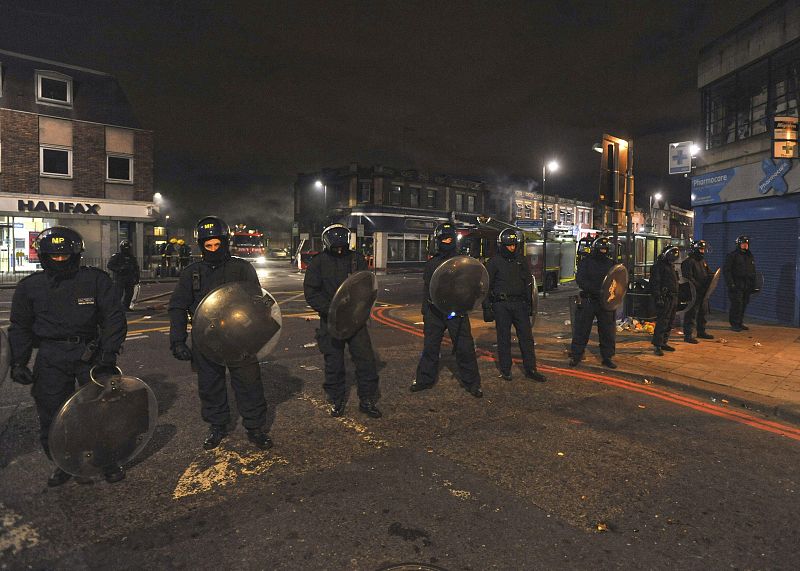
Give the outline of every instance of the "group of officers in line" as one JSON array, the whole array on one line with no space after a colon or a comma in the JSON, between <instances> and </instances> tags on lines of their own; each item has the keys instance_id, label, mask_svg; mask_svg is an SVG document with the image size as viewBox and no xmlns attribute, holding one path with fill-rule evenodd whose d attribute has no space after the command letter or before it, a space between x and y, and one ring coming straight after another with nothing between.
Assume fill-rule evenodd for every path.
<instances>
[{"instance_id":1,"label":"group of officers in line","mask_svg":"<svg viewBox=\"0 0 800 571\"><path fill-rule=\"evenodd\" d=\"M118 258L108 262L117 283L101 270L79 265L84 247L81 235L68 227L54 227L41 232L36 245L43 270L20 281L13 296L8 334L11 348L11 377L16 383L31 385L40 424L40 441L49 458L48 431L56 415L78 386L89 383L92 367L113 371L128 329L124 309L130 306L129 285L139 278L138 264L132 268L130 243L122 242ZM189 318L205 295L224 284L238 282L254 295L262 295L258 277L251 263L230 255L230 228L218 217L205 217L197 223L197 241L203 258L183 268L169 304L171 354L178 360L191 361L197 374L202 419L210 426L202 445L207 451L217 447L226 436L231 419L226 386L226 369L230 374L232 387L248 438L259 449L269 449L273 444L266 430L267 408L258 360L235 366L218 365L187 345ZM350 249L350 231L337 223L322 231L323 251L311 260L304 278L305 301L320 315L317 342L324 359L324 390L331 406L330 416L343 416L346 404L345 363L344 351L347 346L354 363L360 412L374 419L383 416L378 408L379 382L375 355L366 323L346 340L332 337L328 324L331 303L337 290L351 274L368 268L364 255ZM525 376L540 383L547 380L537 369L531 322L536 291L520 233L509 228L498 235L498 254L488 261L489 293L483 304L484 321L496 323L499 378L512 381L511 327L516 328ZM438 266L459 255L457 227L445 222L434 230L435 252L425 265L423 297L424 345L410 391L417 392L432 388L437 378L444 331L451 337L460 383L475 399L484 396L468 314L443 313L431 300L430 282ZM615 316L600 304L602 281L614 263L609 255L610 243L606 237L596 239L591 254L579 261L576 278L581 291L571 347L570 365L577 365L582 359L594 319L597 319L603 365L615 369ZM652 290L658 309L658 323L652 340L657 354L673 349L667 343L677 300L677 276L673 266L679 255L677 247L667 246L652 270ZM734 331L746 329L741 319L755 284L755 268L747 237L741 236L726 263L726 280L732 301L730 319ZM693 242L690 256L682 263L685 278L696 281L699 299L712 274L703 257L707 247L703 240ZM697 342L692 333L696 321L698 338L711 339L706 330L706 309L701 306L684 315L684 337L689 343ZM123 466L107 466L104 477L111 483L124 479ZM48 480L48 486L60 486L72 477L57 467ZM34 346L39 348L32 372L28 365Z\"/></svg>"}]
</instances>

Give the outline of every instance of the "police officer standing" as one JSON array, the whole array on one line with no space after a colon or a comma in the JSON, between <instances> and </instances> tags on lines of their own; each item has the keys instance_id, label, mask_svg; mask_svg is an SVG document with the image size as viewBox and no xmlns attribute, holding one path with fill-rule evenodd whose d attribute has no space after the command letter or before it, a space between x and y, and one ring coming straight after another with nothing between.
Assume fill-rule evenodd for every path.
<instances>
[{"instance_id":1,"label":"police officer standing","mask_svg":"<svg viewBox=\"0 0 800 571\"><path fill-rule=\"evenodd\" d=\"M511 351L511 329L512 323L516 331L522 356L526 377L541 382L546 382L546 377L537 371L534 343L530 319L533 307L532 296L537 294L533 289L533 280L528 260L518 248L521 244L520 236L516 230L508 228L501 231L497 240L499 254L491 258L487 265L487 271L489 275L489 294L483 304L484 320L488 322L494 320L496 324L498 361L500 370L500 378L510 381L512 364Z\"/></svg>"},{"instance_id":2,"label":"police officer standing","mask_svg":"<svg viewBox=\"0 0 800 571\"><path fill-rule=\"evenodd\" d=\"M674 347L668 344L673 322L677 311L679 279L674 266L680 256L680 251L676 246L666 245L651 268L649 285L651 295L654 300L657 312L656 322L652 339L655 355L663 356L663 351L675 351Z\"/></svg>"},{"instance_id":3,"label":"police officer standing","mask_svg":"<svg viewBox=\"0 0 800 571\"><path fill-rule=\"evenodd\" d=\"M601 289L606 276L615 263L609 258L610 244L609 238L601 237L593 241L591 253L583 257L577 267L576 282L581 290L575 316L569 362L570 366L577 366L583 358L584 352L590 336L593 322L596 317L602 364L611 369L618 368L611 358L615 355L615 345L616 329L614 321L614 311L605 309L601 303L602 295Z\"/></svg>"},{"instance_id":4,"label":"police officer standing","mask_svg":"<svg viewBox=\"0 0 800 571\"><path fill-rule=\"evenodd\" d=\"M197 223L197 241L202 254L202 260L189 265L181 271L177 286L170 299L169 310L171 324L170 337L171 350L175 359L193 362L198 374L198 389L202 407L201 412L203 420L211 426L203 445L206 450L215 449L226 435L230 418L226 382L226 366L210 361L198 351L193 351L186 345L188 314L195 312L199 303L207 293L227 283L242 282L253 295L261 295L261 287L255 270L251 264L239 258L231 256L229 251L230 231L226 223L218 217L205 217ZM265 431L267 407L262 383L259 363L255 360L242 366L228 367L237 404L249 440L259 448L268 450L273 443Z\"/></svg>"},{"instance_id":5,"label":"police officer standing","mask_svg":"<svg viewBox=\"0 0 800 571\"><path fill-rule=\"evenodd\" d=\"M436 381L440 356L441 342L446 329L453 343L461 381L468 392L476 398L482 398L481 382L468 315L444 315L430 300L430 284L434 271L447 260L458 255L456 229L452 223L442 223L435 228L433 236L436 243L437 253L426 262L424 273L424 301L422 307L424 326L424 342L423 351L416 372L416 378L410 388L413 393L431 388Z\"/></svg>"},{"instance_id":6,"label":"police officer standing","mask_svg":"<svg viewBox=\"0 0 800 571\"><path fill-rule=\"evenodd\" d=\"M107 267L112 273L118 293L118 297L122 303L123 310L127 311L130 307L134 292L135 285L139 283L140 277L140 272L138 263L134 254L133 256L131 243L127 240L122 240L119 245L119 251L112 256L108 262Z\"/></svg>"},{"instance_id":7,"label":"police officer standing","mask_svg":"<svg viewBox=\"0 0 800 571\"><path fill-rule=\"evenodd\" d=\"M363 255L350 249L350 230L341 224L333 224L322 231L323 251L311 259L304 278L304 293L306 301L320 315L320 327L317 331L316 338L325 362L325 379L323 388L331 405L330 415L336 418L343 415L346 403L346 388L344 350L347 344L356 369L355 373L360 411L373 418L379 418L383 415L377 407L379 380L374 353L366 324L351 337L343 340L332 337L328 329L328 316L331 302L339 287L352 273L367 269L367 262Z\"/></svg>"},{"instance_id":8,"label":"police officer standing","mask_svg":"<svg viewBox=\"0 0 800 571\"><path fill-rule=\"evenodd\" d=\"M707 249L707 242L703 240L695 240L691 244L687 258L681 264L681 275L695 286L697 302L684 312L683 323L684 341L691 344L698 344L697 339L692 335L696 321L697 327L697 338L706 339L711 339L715 337L706 332L707 318L707 305L703 301L714 275L704 257Z\"/></svg>"},{"instance_id":9,"label":"police officer standing","mask_svg":"<svg viewBox=\"0 0 800 571\"><path fill-rule=\"evenodd\" d=\"M736 241L736 249L727 255L723 270L730 301L729 320L732 330L737 332L750 329L743 322L743 317L751 295L756 289L756 271L754 257L749 248L749 237L740 234Z\"/></svg>"},{"instance_id":10,"label":"police officer standing","mask_svg":"<svg viewBox=\"0 0 800 571\"><path fill-rule=\"evenodd\" d=\"M99 269L80 266L84 243L79 233L67 227L53 227L41 232L36 243L36 249L43 269L20 281L13 296L8 334L11 348L12 379L19 384L33 385L31 392L36 404L40 427L40 440L46 455L50 457L48 437L51 424L63 405L75 391L75 382L82 386L90 381L90 370L94 364L112 369L127 332L127 325L114 284L108 274ZM48 486L58 486L69 480L71 475L57 467L48 480ZM106 480L111 483L122 480L126 475L120 466L110 466L105 469ZM32 373L27 365L34 347L39 348Z\"/></svg>"}]
</instances>

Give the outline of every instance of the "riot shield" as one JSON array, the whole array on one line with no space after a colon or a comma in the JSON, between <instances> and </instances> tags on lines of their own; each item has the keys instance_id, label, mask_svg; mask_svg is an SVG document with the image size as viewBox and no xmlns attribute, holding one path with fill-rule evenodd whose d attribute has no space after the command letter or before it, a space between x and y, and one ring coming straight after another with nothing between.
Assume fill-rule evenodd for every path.
<instances>
[{"instance_id":1,"label":"riot shield","mask_svg":"<svg viewBox=\"0 0 800 571\"><path fill-rule=\"evenodd\" d=\"M454 313L458 315L465 314L479 307L488 293L489 279L488 272L482 263L474 258L467 256L456 256L445 261L435 270L430 281L429 294L434 305L441 311L446 314Z\"/></svg>"},{"instance_id":2,"label":"riot shield","mask_svg":"<svg viewBox=\"0 0 800 571\"><path fill-rule=\"evenodd\" d=\"M763 288L764 284L764 276L762 272L757 272L755 278L755 283L751 294L756 294L760 292Z\"/></svg>"},{"instance_id":3,"label":"riot shield","mask_svg":"<svg viewBox=\"0 0 800 571\"><path fill-rule=\"evenodd\" d=\"M628 287L628 274L627 270L623 264L615 264L608 272L605 277L600 291L601 299L601 303L604 309L611 311L617 309L622 303Z\"/></svg>"},{"instance_id":4,"label":"riot shield","mask_svg":"<svg viewBox=\"0 0 800 571\"><path fill-rule=\"evenodd\" d=\"M99 380L92 377L92 381L81 388L64 404L53 421L49 433L49 445L51 456L58 467L72 475L90 477L102 475L109 468L121 466L135 457L146 445L154 431L158 414L158 406L155 395L148 385L138 378L118 374Z\"/></svg>"},{"instance_id":5,"label":"riot shield","mask_svg":"<svg viewBox=\"0 0 800 571\"><path fill-rule=\"evenodd\" d=\"M347 339L353 336L368 321L373 305L377 298L377 279L372 272L365 270L350 275L339 287L331 302L328 317L328 330L332 337L339 339Z\"/></svg>"},{"instance_id":6,"label":"riot shield","mask_svg":"<svg viewBox=\"0 0 800 571\"><path fill-rule=\"evenodd\" d=\"M713 293L718 285L722 273L721 268L718 268L713 275L709 284L704 294L703 298L702 303L707 303Z\"/></svg>"},{"instance_id":7,"label":"riot shield","mask_svg":"<svg viewBox=\"0 0 800 571\"><path fill-rule=\"evenodd\" d=\"M256 362L263 360L276 345L281 326L280 308L275 299L268 293L264 292L257 294L247 290L253 287L243 282L234 282L218 287L207 294L201 301L192 317L192 337L193 349L197 350L208 359L216 363L234 367Z\"/></svg>"},{"instance_id":8,"label":"riot shield","mask_svg":"<svg viewBox=\"0 0 800 571\"><path fill-rule=\"evenodd\" d=\"M134 285L133 293L129 307L131 311L135 309L135 305L138 301L140 296L140 284L138 283Z\"/></svg>"},{"instance_id":9,"label":"riot shield","mask_svg":"<svg viewBox=\"0 0 800 571\"><path fill-rule=\"evenodd\" d=\"M676 311L679 313L687 311L693 307L697 301L697 294L696 289L693 283L682 277L679 283L678 300Z\"/></svg>"},{"instance_id":10,"label":"riot shield","mask_svg":"<svg viewBox=\"0 0 800 571\"><path fill-rule=\"evenodd\" d=\"M536 281L536 278L532 276L531 291L531 326L533 327L536 321L538 310L538 289Z\"/></svg>"},{"instance_id":11,"label":"riot shield","mask_svg":"<svg viewBox=\"0 0 800 571\"><path fill-rule=\"evenodd\" d=\"M0 385L4 382L8 374L10 366L11 354L10 345L7 334L5 329L0 328Z\"/></svg>"}]
</instances>

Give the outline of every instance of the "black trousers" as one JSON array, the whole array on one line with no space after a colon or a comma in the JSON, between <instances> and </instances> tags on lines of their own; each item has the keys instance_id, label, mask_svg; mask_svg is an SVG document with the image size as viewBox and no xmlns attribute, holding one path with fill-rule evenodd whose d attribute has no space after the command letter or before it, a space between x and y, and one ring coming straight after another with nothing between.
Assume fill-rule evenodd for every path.
<instances>
[{"instance_id":1,"label":"black trousers","mask_svg":"<svg viewBox=\"0 0 800 571\"><path fill-rule=\"evenodd\" d=\"M570 351L572 356L578 358L582 357L589 339L594 319L597 318L597 328L601 355L602 359L609 359L615 355L615 348L616 328L614 320L614 311L605 310L599 301L589 298L582 298L580 304L576 306L575 319L573 326L573 337Z\"/></svg>"},{"instance_id":2,"label":"black trousers","mask_svg":"<svg viewBox=\"0 0 800 571\"><path fill-rule=\"evenodd\" d=\"M677 307L677 293L673 296L668 296L664 298L665 302L663 306L657 309L657 313L653 336L651 341L654 346L659 346L667 345L676 313Z\"/></svg>"},{"instance_id":3,"label":"black trousers","mask_svg":"<svg viewBox=\"0 0 800 571\"><path fill-rule=\"evenodd\" d=\"M266 405L259 364L254 363L239 367L227 367L208 360L198 351L193 351L193 363L198 373L198 389L201 402L201 413L203 420L210 424L224 426L230 422L230 410L228 402L226 380L226 368L230 371L231 383L244 428L248 430L262 428L266 423Z\"/></svg>"},{"instance_id":4,"label":"black trousers","mask_svg":"<svg viewBox=\"0 0 800 571\"><path fill-rule=\"evenodd\" d=\"M455 348L456 361L461 379L465 386L471 389L479 387L481 382L475 351L474 341L471 333L470 322L467 316L447 319L438 309L426 302L423 307L424 339L423 351L416 372L416 384L433 384L437 379L441 345L445 330L447 330Z\"/></svg>"},{"instance_id":5,"label":"black trousers","mask_svg":"<svg viewBox=\"0 0 800 571\"><path fill-rule=\"evenodd\" d=\"M124 311L128 311L130 306L131 301L133 297L134 292L135 284L131 283L121 282L117 281L115 284L117 291L117 297L121 300L122 306Z\"/></svg>"},{"instance_id":6,"label":"black trousers","mask_svg":"<svg viewBox=\"0 0 800 571\"><path fill-rule=\"evenodd\" d=\"M63 405L75 392L76 383L81 387L90 381L89 372L92 364L80 361L87 344L42 340L38 351L33 370L34 380L31 391L36 404L40 427L40 441L45 452L50 458L49 441L49 428Z\"/></svg>"},{"instance_id":7,"label":"black trousers","mask_svg":"<svg viewBox=\"0 0 800 571\"><path fill-rule=\"evenodd\" d=\"M707 318L707 304L702 301L706 291L697 291L698 302L694 305L684 312L683 321L684 338L692 338L696 323L697 334L702 334L706 332Z\"/></svg>"},{"instance_id":8,"label":"black trousers","mask_svg":"<svg viewBox=\"0 0 800 571\"><path fill-rule=\"evenodd\" d=\"M522 356L524 369L530 371L536 371L536 359L529 312L529 307L524 301L501 301L491 304L495 319L497 338L497 352L500 371L505 374L510 374L512 365L511 348L511 326L515 328Z\"/></svg>"},{"instance_id":9,"label":"black trousers","mask_svg":"<svg viewBox=\"0 0 800 571\"><path fill-rule=\"evenodd\" d=\"M728 289L729 298L730 300L729 321L732 326L737 327L743 325L743 320L746 309L750 299L751 293L749 289L738 288L735 290Z\"/></svg>"},{"instance_id":10,"label":"black trousers","mask_svg":"<svg viewBox=\"0 0 800 571\"><path fill-rule=\"evenodd\" d=\"M374 352L368 330L365 326L358 330L354 336L344 340L336 339L329 334L327 320L320 319L320 327L317 331L316 336L319 348L324 357L325 367L323 388L328 398L332 401L342 400L346 394L346 374L344 350L347 345L355 367L355 374L359 399L367 399L376 400L378 396L379 377L377 371Z\"/></svg>"}]
</instances>

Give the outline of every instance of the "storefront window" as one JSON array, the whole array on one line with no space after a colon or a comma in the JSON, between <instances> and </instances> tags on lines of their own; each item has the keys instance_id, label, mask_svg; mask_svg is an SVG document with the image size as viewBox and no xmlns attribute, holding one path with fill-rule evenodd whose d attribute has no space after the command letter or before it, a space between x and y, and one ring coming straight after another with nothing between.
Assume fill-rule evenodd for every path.
<instances>
[{"instance_id":1,"label":"storefront window","mask_svg":"<svg viewBox=\"0 0 800 571\"><path fill-rule=\"evenodd\" d=\"M388 240L388 262L397 262L404 261L404 250L403 243L404 241L402 237L398 237L390 236Z\"/></svg>"},{"instance_id":2,"label":"storefront window","mask_svg":"<svg viewBox=\"0 0 800 571\"><path fill-rule=\"evenodd\" d=\"M35 243L38 236L43 230L55 225L57 221L50 219L19 217L0 217L0 272L32 272L40 269L39 260L35 248Z\"/></svg>"},{"instance_id":3,"label":"storefront window","mask_svg":"<svg viewBox=\"0 0 800 571\"><path fill-rule=\"evenodd\" d=\"M405 234L403 235L389 235L388 240L388 262L414 262L425 261L427 257L428 236L417 234Z\"/></svg>"}]
</instances>

